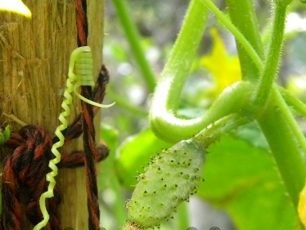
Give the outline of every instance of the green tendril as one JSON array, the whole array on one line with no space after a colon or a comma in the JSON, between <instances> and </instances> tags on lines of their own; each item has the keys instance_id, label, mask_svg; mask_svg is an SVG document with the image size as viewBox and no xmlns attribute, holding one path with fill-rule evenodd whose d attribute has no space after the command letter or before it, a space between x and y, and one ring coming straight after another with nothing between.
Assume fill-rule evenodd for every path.
<instances>
[{"instance_id":1,"label":"green tendril","mask_svg":"<svg viewBox=\"0 0 306 230\"><path fill-rule=\"evenodd\" d=\"M43 220L37 224L34 228L34 230L39 230L46 226L48 222L50 217L46 207L46 199L52 198L54 195L54 188L56 184L55 178L58 173L58 169L57 165L61 159L61 153L57 150L64 145L64 137L62 131L67 128L67 119L70 114L70 106L72 102L72 93L74 89L74 82L75 80L74 75L69 75L66 85L66 89L64 93L64 99L61 105L63 112L59 116L59 120L61 124L56 128L55 134L58 138L59 141L54 144L51 149L52 154L55 155L53 159L49 161L49 168L52 170L46 175L46 179L49 183L48 186L47 191L43 193L40 197L39 203L41 212L43 216Z\"/></svg>"},{"instance_id":2,"label":"green tendril","mask_svg":"<svg viewBox=\"0 0 306 230\"><path fill-rule=\"evenodd\" d=\"M32 230L39 230L45 227L48 222L50 217L48 211L46 207L46 200L54 196L54 188L56 184L55 178L58 174L58 169L57 165L61 159L61 154L58 149L64 145L64 136L62 131L66 129L68 125L67 119L71 112L70 107L72 103L72 93L75 92L77 87L81 86L93 86L94 84L92 73L93 64L91 51L89 47L86 46L75 49L71 54L69 67L68 78L66 84L66 88L64 94L64 99L61 105L63 110L59 116L60 125L56 128L55 133L56 137L58 138L58 142L54 143L51 149L52 154L55 155L53 159L49 161L49 165L48 165L51 170L46 176L46 180L49 182L48 186L47 191L42 194L39 201L40 209L43 216L43 220L36 225ZM102 107L104 108L109 107L115 103L108 105L102 105L87 99L78 94L81 99L90 104L96 106Z\"/></svg>"}]
</instances>

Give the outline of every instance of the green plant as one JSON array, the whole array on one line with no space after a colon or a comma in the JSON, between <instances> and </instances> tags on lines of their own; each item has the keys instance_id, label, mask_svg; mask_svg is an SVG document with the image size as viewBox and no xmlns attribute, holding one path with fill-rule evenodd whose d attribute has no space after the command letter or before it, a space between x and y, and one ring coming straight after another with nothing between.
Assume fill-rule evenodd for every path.
<instances>
[{"instance_id":1,"label":"green plant","mask_svg":"<svg viewBox=\"0 0 306 230\"><path fill-rule=\"evenodd\" d=\"M284 40L284 29L287 10L292 1L270 1L273 6L272 29L270 33L270 39L268 43L263 43L258 26L254 5L251 0L242 1L226 0L229 17L223 12L210 0L192 0L185 16L182 27L163 70L152 99L149 114L151 129L157 136L152 138L161 139L174 145L170 149L162 152L157 158L167 159L173 152L173 148L183 151L182 143L186 143L185 138L202 144L202 151L188 149L188 156L194 159L199 155L203 154L216 137L209 132L205 132L206 128L213 126L219 136L242 125L251 124L257 124L267 141L273 157L262 161L266 161L273 168L271 161L275 161L277 170L281 177L280 181L284 182L284 188L278 187L277 191L284 196L285 190L289 195L290 201L282 196L290 210L287 214L286 223L279 225L269 222L269 227L274 226L275 229L303 229L296 217L296 212L299 201L299 195L304 185L305 179L305 168L304 155L306 151L306 142L302 131L289 107L292 106L305 117L305 104L277 85L276 81L279 71ZM213 13L222 25L226 28L235 36L242 73L242 81L229 86L217 97L209 108L201 116L188 118L180 114L180 96L187 79L199 45L206 27L209 12ZM169 208L177 205L177 200L173 201L170 199L179 193L179 189L171 191L161 189L160 181L169 172L177 174L179 169L183 174L185 169L168 168L165 174L158 174L157 169L164 166L164 161L154 160L141 175L145 175L138 183L128 207L129 211L128 218L130 222L135 223L136 228L142 229L159 225L162 220L170 216L170 212L164 213L152 206L151 214L144 216L148 213L141 210L143 202L162 200L163 192L168 199L162 202ZM167 176L175 183L182 184L190 182L187 178L183 183L184 178L175 179L172 174ZM205 181L200 186L199 194L203 197L207 197L209 193L205 188ZM237 224L247 229L257 229L262 226L253 226L246 227L241 219L236 219ZM216 125L224 119L233 125L228 128ZM272 181L277 181L277 174L269 175ZM237 210L230 206L231 212L237 214ZM161 215L154 219L151 215ZM184 158L178 154L179 159ZM159 193L153 194L157 189ZM188 185L193 187L193 182ZM148 181L146 175L150 175ZM144 194L146 190L150 194ZM161 210L166 212L166 208Z\"/></svg>"}]
</instances>

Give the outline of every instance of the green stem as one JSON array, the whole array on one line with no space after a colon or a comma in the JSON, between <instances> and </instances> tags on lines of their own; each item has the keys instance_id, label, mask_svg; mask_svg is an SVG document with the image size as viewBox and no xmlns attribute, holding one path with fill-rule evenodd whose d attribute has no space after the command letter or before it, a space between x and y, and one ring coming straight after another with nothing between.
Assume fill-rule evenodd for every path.
<instances>
[{"instance_id":1,"label":"green stem","mask_svg":"<svg viewBox=\"0 0 306 230\"><path fill-rule=\"evenodd\" d=\"M258 119L258 121L268 141L281 174L291 198L294 204L297 204L299 193L303 187L305 175L305 164L300 149L300 145L304 150L305 146L305 139L295 120L287 106L284 102L276 88L273 88L273 97L264 111ZM283 30L286 13L286 3L281 1L281 4L277 4L275 13L272 39L269 51L269 55L265 63L264 69L261 59L254 54L250 55L253 51L247 48L246 42L242 42L244 38L243 35L239 37L233 28L221 12L211 3L209 6L219 19L235 36L253 61L258 69L258 71L263 73L261 77L257 95L258 100L260 105L266 101L276 76L279 63L280 55L283 39ZM249 29L252 29L252 20L247 23L241 14L241 8L248 6L238 1L231 0L227 0L230 10L230 14L237 14L232 17L235 24L246 37L253 32L245 32ZM262 54L262 48L257 46L255 42L250 39L251 44L256 48L257 53ZM242 12L248 12L249 10L245 9ZM205 2L210 2L209 0Z\"/></svg>"},{"instance_id":2,"label":"green stem","mask_svg":"<svg viewBox=\"0 0 306 230\"><path fill-rule=\"evenodd\" d=\"M171 88L167 81L164 81L159 84L157 88L164 87L160 92L155 93L150 113L151 126L156 135L165 140L171 142L176 142L180 140L190 138L212 123L229 114L239 112L244 112L248 115L248 110L250 103L252 85L245 81L241 81L226 88L218 97L203 115L192 119L185 119L177 117L167 105L167 94L169 91L167 87Z\"/></svg>"},{"instance_id":3,"label":"green stem","mask_svg":"<svg viewBox=\"0 0 306 230\"><path fill-rule=\"evenodd\" d=\"M289 113L288 115L288 108L284 102L278 91L274 88L272 91L268 104L262 115L257 119L260 126L266 137L272 151L281 175L293 203L296 207L298 203L299 194L303 187L305 180L305 165L303 155L294 135L293 128L288 120L293 116ZM300 130L297 126L296 129Z\"/></svg>"},{"instance_id":4,"label":"green stem","mask_svg":"<svg viewBox=\"0 0 306 230\"><path fill-rule=\"evenodd\" d=\"M283 115L287 121L287 122L296 138L298 143L302 149L304 154L305 152L306 154L306 140L304 135L291 112L288 108L286 103L284 100L289 100L287 103L290 102L297 106L297 109L301 109L305 116L306 108L305 104L300 101L296 98L288 93L285 94L286 91L281 89L279 86L278 89L280 90L274 89L280 99L279 100L281 104L282 107L287 109L283 109Z\"/></svg>"},{"instance_id":5,"label":"green stem","mask_svg":"<svg viewBox=\"0 0 306 230\"><path fill-rule=\"evenodd\" d=\"M279 87L279 90L282 96L286 102L286 103L290 105L305 118L306 118L306 105L300 100L295 96L291 94L288 90L281 87Z\"/></svg>"},{"instance_id":6,"label":"green stem","mask_svg":"<svg viewBox=\"0 0 306 230\"><path fill-rule=\"evenodd\" d=\"M164 68L161 75L161 80L158 85L152 99L152 103L150 111L150 119L152 130L161 138L170 142L176 142L180 140L189 138L199 132L213 122L231 113L234 113L242 109L249 101L251 89L249 82L240 82L231 86L220 95L206 113L201 116L191 119L184 119L177 116L176 111L183 86L188 76L189 70L196 52L198 46L201 40L206 24L208 13L203 0L192 0L187 12L180 32L167 63Z\"/></svg>"},{"instance_id":7,"label":"green stem","mask_svg":"<svg viewBox=\"0 0 306 230\"><path fill-rule=\"evenodd\" d=\"M129 12L128 7L125 0L113 0L114 7L116 8L117 14L119 18L126 35L126 37L129 43L132 50L132 52L135 56L136 61L143 76L149 92L153 92L156 84L154 74L148 62L145 57L145 55L141 46L140 41L141 40L135 27L134 24L131 19Z\"/></svg>"},{"instance_id":8,"label":"green stem","mask_svg":"<svg viewBox=\"0 0 306 230\"><path fill-rule=\"evenodd\" d=\"M236 1L238 0L226 0L227 5L229 6L228 9L231 20L234 24L245 37L250 44L258 55L261 60L264 60L264 55L262 42L260 38L258 26L254 4L252 0ZM236 36L237 47L243 75L243 79L250 80L254 80L259 78L260 73L263 69L263 63L255 65L250 56L248 50L238 37ZM259 62L259 60L256 61Z\"/></svg>"},{"instance_id":9,"label":"green stem","mask_svg":"<svg viewBox=\"0 0 306 230\"><path fill-rule=\"evenodd\" d=\"M268 141L283 180L294 204L296 205L297 203L299 193L303 187L305 175L305 167L303 158L301 155L301 151L300 146L305 146L305 139L289 109L281 97L276 87L272 87L279 61L282 38L275 38L280 31L276 31L284 26L285 6L282 6L281 11L276 14L273 31L274 39L271 43L270 47L270 55L268 59L265 63L265 70L263 70L257 66L259 72L266 72L261 76L266 76L268 71L274 75L267 81L273 82L265 89L268 93L272 89L272 94L266 107L262 114L257 119ZM253 27L245 22L242 12L247 12L249 9L242 9L239 7L245 6L238 1L228 0L229 10L233 21L242 33L247 37L250 32L247 31ZM262 53L262 46L256 47L255 43L252 42L253 47L255 47L257 53ZM271 52L276 52L277 60L272 60L273 58ZM273 69L269 69L271 61L275 61ZM275 50L271 50L272 46L278 46ZM282 20L276 23L276 18L280 18ZM283 29L281 29L281 37L283 32ZM236 12L234 17L231 15ZM245 61L244 64L248 64ZM263 77L261 79L262 82Z\"/></svg>"},{"instance_id":10,"label":"green stem","mask_svg":"<svg viewBox=\"0 0 306 230\"><path fill-rule=\"evenodd\" d=\"M152 105L150 111L150 120L153 130L162 131L168 130L168 124L170 124L170 129L177 127L176 123L183 123L181 127L191 126L194 122L182 121L173 114L173 111L169 112L169 110L174 110L178 103L182 88L188 76L190 68L203 35L205 29L208 16L208 12L204 6L203 2L200 0L192 0L185 16L181 30L175 43L169 58L161 74L161 80L158 85L152 99ZM163 123L165 127L160 127L159 123Z\"/></svg>"},{"instance_id":11,"label":"green stem","mask_svg":"<svg viewBox=\"0 0 306 230\"><path fill-rule=\"evenodd\" d=\"M224 117L219 120L212 125L204 129L193 137L192 140L204 149L206 149L212 144L219 140L220 137L226 133L241 126L250 122L253 118L246 116L245 116L238 113L236 114L231 114Z\"/></svg>"},{"instance_id":12,"label":"green stem","mask_svg":"<svg viewBox=\"0 0 306 230\"><path fill-rule=\"evenodd\" d=\"M234 24L230 21L228 17L223 14L223 12L218 9L214 3L210 0L202 0L202 1L208 9L214 13L218 19L235 37L239 42L252 61L255 65L258 70L262 70L263 68L263 64L261 58L258 54L258 50L257 52L252 45L241 32ZM240 4L240 1L236 1L236 2ZM241 11L237 14L241 15ZM256 49L258 46L258 44L256 44Z\"/></svg>"},{"instance_id":13,"label":"green stem","mask_svg":"<svg viewBox=\"0 0 306 230\"><path fill-rule=\"evenodd\" d=\"M116 102L116 106L119 106L123 108L128 112L132 113L136 116L141 117L147 116L148 114L148 112L144 109L129 102L125 97L121 96L117 93L114 92L110 86L107 90L107 95L110 100Z\"/></svg>"},{"instance_id":14,"label":"green stem","mask_svg":"<svg viewBox=\"0 0 306 230\"><path fill-rule=\"evenodd\" d=\"M205 9L204 4L199 0L192 0L186 14L180 31L173 47L170 55L167 62L164 67L161 76L162 81L167 79L171 85L169 88L169 98L168 105L174 108L179 104L177 98L179 98L182 88L189 74L190 68L194 60L196 53L198 47L202 39L203 34L205 30L208 16L208 12Z\"/></svg>"},{"instance_id":15,"label":"green stem","mask_svg":"<svg viewBox=\"0 0 306 230\"><path fill-rule=\"evenodd\" d=\"M277 75L278 70L279 66L283 41L287 5L281 4L276 4L274 17L273 24L273 28L271 40L269 47L268 54L263 72L260 78L259 83L257 89L255 93L255 104L258 106L263 106L266 102L268 98L272 88L272 86Z\"/></svg>"}]
</instances>

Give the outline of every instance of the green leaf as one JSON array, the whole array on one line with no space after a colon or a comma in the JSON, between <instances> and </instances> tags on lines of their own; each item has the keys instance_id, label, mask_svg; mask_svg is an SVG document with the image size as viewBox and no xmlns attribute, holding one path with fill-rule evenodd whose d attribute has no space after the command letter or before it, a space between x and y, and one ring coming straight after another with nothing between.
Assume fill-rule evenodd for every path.
<instances>
[{"instance_id":1,"label":"green leaf","mask_svg":"<svg viewBox=\"0 0 306 230\"><path fill-rule=\"evenodd\" d=\"M117 160L116 167L120 179L124 185L130 188L135 186L137 182L136 177L150 161L150 159L162 150L171 146L171 144L161 140L155 136L153 132L149 129L146 129L135 136L128 139L119 147L118 151L119 155Z\"/></svg>"},{"instance_id":2,"label":"green leaf","mask_svg":"<svg viewBox=\"0 0 306 230\"><path fill-rule=\"evenodd\" d=\"M240 139L229 136L225 136L216 144L210 147L206 159L206 163L202 175L206 181L201 183L198 193L199 196L209 201L216 206L225 209L232 218L238 230L269 230L273 229L282 230L293 230L297 225L297 218L296 213L287 195L283 184L276 170L276 166L271 155L267 151L255 147Z\"/></svg>"}]
</instances>

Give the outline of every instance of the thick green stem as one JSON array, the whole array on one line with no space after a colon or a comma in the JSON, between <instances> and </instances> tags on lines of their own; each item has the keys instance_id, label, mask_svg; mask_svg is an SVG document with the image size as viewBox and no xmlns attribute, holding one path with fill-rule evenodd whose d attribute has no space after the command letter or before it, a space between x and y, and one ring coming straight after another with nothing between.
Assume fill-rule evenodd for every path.
<instances>
[{"instance_id":1,"label":"thick green stem","mask_svg":"<svg viewBox=\"0 0 306 230\"><path fill-rule=\"evenodd\" d=\"M162 132L168 130L174 130L173 133L177 133L177 128L182 128L183 129L187 127L193 126L194 122L183 120L178 118L173 114L173 110L177 107L182 88L188 76L190 68L203 35L205 29L208 16L208 12L201 0L192 0L186 13L182 27L168 60L161 74L161 80L158 85L152 99L152 105L150 111L150 121L153 129Z\"/></svg>"},{"instance_id":2,"label":"thick green stem","mask_svg":"<svg viewBox=\"0 0 306 230\"><path fill-rule=\"evenodd\" d=\"M178 99L181 93L181 90L184 85L186 80L188 77L190 69L195 57L197 49L202 39L203 34L205 30L208 16L208 12L205 8L203 3L199 0L192 0L184 19L183 24L177 38L167 62L165 65L161 74L161 81L169 80L171 87L169 87L168 98L169 99L167 104L174 109L178 104ZM158 93L159 89L156 90Z\"/></svg>"},{"instance_id":3,"label":"thick green stem","mask_svg":"<svg viewBox=\"0 0 306 230\"><path fill-rule=\"evenodd\" d=\"M292 127L288 123L288 114L284 113L288 108L279 94L277 90L273 90L267 106L265 110L258 119L258 122L266 137L272 151L277 164L281 175L286 187L289 194L294 204L297 205L298 201L299 194L304 185L305 179L305 162L303 157L302 152L297 142L293 132Z\"/></svg>"},{"instance_id":4,"label":"thick green stem","mask_svg":"<svg viewBox=\"0 0 306 230\"><path fill-rule=\"evenodd\" d=\"M229 13L231 20L239 29L241 33L242 33L258 54L258 55L262 60L264 57L263 48L261 40L259 34L256 15L254 7L252 0L236 1L238 0L226 0L229 7ZM262 67L258 68L261 65L255 65L252 61L247 50L241 41L236 37L236 39L239 56L240 61L243 75L243 79L250 80L258 79L260 72L264 66L261 64Z\"/></svg>"},{"instance_id":5,"label":"thick green stem","mask_svg":"<svg viewBox=\"0 0 306 230\"><path fill-rule=\"evenodd\" d=\"M255 104L259 106L263 106L266 102L269 96L275 79L277 75L280 61L282 45L283 45L283 41L286 13L287 5L280 4L276 4L273 24L273 28L272 35L269 47L268 54L263 72L261 76L255 95Z\"/></svg>"},{"instance_id":6,"label":"thick green stem","mask_svg":"<svg viewBox=\"0 0 306 230\"><path fill-rule=\"evenodd\" d=\"M163 91L160 91L158 95L153 95L157 98L160 97L158 101L156 98L151 107L151 115L150 119L152 128L156 135L165 140L171 142L176 142L183 139L187 139L195 135L209 125L221 118L232 113L238 113L245 109L247 114L249 109L252 87L252 85L247 82L241 81L234 84L224 90L218 97L207 111L201 116L191 119L185 119L177 117L166 105L167 97L164 95L168 93L167 88ZM164 84L168 82L164 81L157 87L169 87L172 85Z\"/></svg>"},{"instance_id":7,"label":"thick green stem","mask_svg":"<svg viewBox=\"0 0 306 230\"><path fill-rule=\"evenodd\" d=\"M140 43L140 38L134 25L129 14L127 5L125 0L113 0L113 3L116 9L119 18L125 33L128 41L132 50L132 52L135 56L136 61L145 81L146 84L149 92L153 92L156 84L154 74L148 62L145 57L143 50Z\"/></svg>"}]
</instances>

